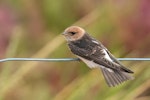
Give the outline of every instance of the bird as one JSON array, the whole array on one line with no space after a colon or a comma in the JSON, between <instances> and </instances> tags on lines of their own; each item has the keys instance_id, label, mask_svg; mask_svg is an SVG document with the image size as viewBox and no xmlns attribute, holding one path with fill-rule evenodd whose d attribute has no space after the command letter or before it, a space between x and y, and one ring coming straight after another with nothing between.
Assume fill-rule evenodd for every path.
<instances>
[{"instance_id":1,"label":"bird","mask_svg":"<svg viewBox=\"0 0 150 100\"><path fill-rule=\"evenodd\" d=\"M113 87L117 86L122 83L128 80L133 80L134 78L131 74L135 73L131 70L127 68L111 54L105 46L99 41L94 38L87 32L82 28L78 26L71 26L67 28L66 28L62 34L64 36L67 41L68 46L73 54L74 54L90 68L97 68L101 69L101 71L103 75L105 80L109 87Z\"/></svg>"}]
</instances>

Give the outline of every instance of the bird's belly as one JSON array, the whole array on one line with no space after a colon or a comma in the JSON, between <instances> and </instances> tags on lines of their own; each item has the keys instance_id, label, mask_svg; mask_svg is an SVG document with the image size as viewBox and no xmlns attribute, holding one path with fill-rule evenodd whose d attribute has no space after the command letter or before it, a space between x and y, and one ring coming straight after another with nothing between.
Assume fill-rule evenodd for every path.
<instances>
[{"instance_id":1,"label":"bird's belly","mask_svg":"<svg viewBox=\"0 0 150 100\"><path fill-rule=\"evenodd\" d=\"M95 68L100 67L100 65L95 63L95 62L88 60L84 58L77 56L90 68Z\"/></svg>"},{"instance_id":2,"label":"bird's belly","mask_svg":"<svg viewBox=\"0 0 150 100\"><path fill-rule=\"evenodd\" d=\"M79 58L90 68L104 68L111 72L112 72L112 69L106 68L106 67L95 63L95 62L87 60L87 59L77 56Z\"/></svg>"}]
</instances>

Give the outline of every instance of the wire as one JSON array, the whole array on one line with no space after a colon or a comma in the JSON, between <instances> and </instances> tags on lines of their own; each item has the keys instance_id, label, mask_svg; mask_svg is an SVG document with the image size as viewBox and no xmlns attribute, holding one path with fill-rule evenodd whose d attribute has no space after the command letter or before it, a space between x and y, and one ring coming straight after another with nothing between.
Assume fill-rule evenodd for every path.
<instances>
[{"instance_id":1,"label":"wire","mask_svg":"<svg viewBox=\"0 0 150 100\"><path fill-rule=\"evenodd\" d=\"M54 58L56 59L52 58L48 59L44 58L4 58L6 59L1 59L0 62L13 61L37 61L50 62L62 62L75 61L79 61L79 59L77 58Z\"/></svg>"},{"instance_id":2,"label":"wire","mask_svg":"<svg viewBox=\"0 0 150 100\"><path fill-rule=\"evenodd\" d=\"M4 59L0 59L0 62L14 61L37 61L50 62L62 62L75 61L80 61L80 59L78 58L48 58L50 59L42 58L6 58ZM150 61L150 58L117 58L117 60L124 61Z\"/></svg>"}]
</instances>

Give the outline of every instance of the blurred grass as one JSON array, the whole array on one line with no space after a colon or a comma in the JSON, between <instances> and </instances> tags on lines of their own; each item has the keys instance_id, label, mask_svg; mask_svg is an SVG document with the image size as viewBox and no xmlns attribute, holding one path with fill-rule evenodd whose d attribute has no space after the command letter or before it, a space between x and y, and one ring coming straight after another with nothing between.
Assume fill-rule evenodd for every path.
<instances>
[{"instance_id":1,"label":"blurred grass","mask_svg":"<svg viewBox=\"0 0 150 100\"><path fill-rule=\"evenodd\" d=\"M98 1L94 0L93 1L87 0L80 1L80 0L75 1L71 1L67 0L62 1L54 0L56 1L45 0L41 1L27 0L18 1L20 0L8 0L1 2L1 5L7 5L11 8L12 7L16 15L14 16L18 19L14 25L15 27L12 28L12 35L10 35L9 44L7 47L6 57L23 57L40 58L63 57L72 57L71 53L64 42L64 38L60 34L65 28L71 25L76 25L84 27L91 35L103 42L104 45L117 57L149 57L149 37L150 31L145 31L145 28L141 28L140 20L145 20L140 18L140 10L145 3L142 1L120 1L102 0ZM150 90L150 73L149 75L150 67L149 62L122 62L127 66L135 72L135 79L122 84L120 86L113 88L109 88L106 84L99 69L89 70L85 64L76 62L53 63L35 62L6 62L1 66L0 79L0 100L47 100L51 99L58 100L92 100L90 99L99 100L99 99L106 100L121 100L119 99L128 100L150 100L149 88ZM139 26L136 25L132 19L135 13L134 20L139 21ZM141 33L136 33L135 29L136 30L140 30ZM135 42L136 38L139 45ZM150 28L145 26L147 30ZM134 45L129 45L129 43ZM138 34L145 34L141 35Z\"/></svg>"}]
</instances>

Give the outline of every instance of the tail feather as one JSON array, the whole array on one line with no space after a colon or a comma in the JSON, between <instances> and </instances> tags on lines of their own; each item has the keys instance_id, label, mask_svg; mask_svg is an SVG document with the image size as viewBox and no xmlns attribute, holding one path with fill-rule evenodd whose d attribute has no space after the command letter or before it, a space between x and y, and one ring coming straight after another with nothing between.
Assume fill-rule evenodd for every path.
<instances>
[{"instance_id":1,"label":"tail feather","mask_svg":"<svg viewBox=\"0 0 150 100\"><path fill-rule=\"evenodd\" d=\"M124 82L125 81L134 79L133 76L130 76L129 73L116 70L109 70L105 68L101 68L103 74L106 81L108 85L108 86L113 87L118 85Z\"/></svg>"}]
</instances>

